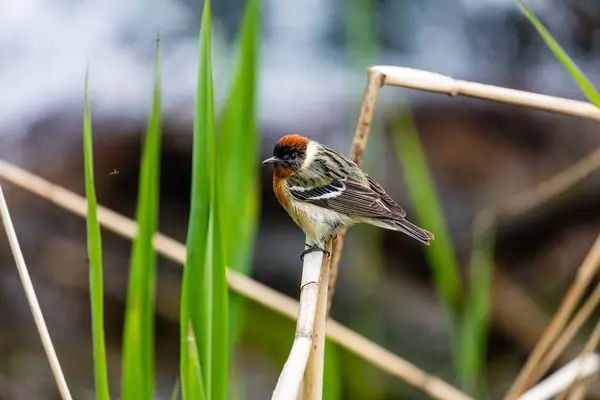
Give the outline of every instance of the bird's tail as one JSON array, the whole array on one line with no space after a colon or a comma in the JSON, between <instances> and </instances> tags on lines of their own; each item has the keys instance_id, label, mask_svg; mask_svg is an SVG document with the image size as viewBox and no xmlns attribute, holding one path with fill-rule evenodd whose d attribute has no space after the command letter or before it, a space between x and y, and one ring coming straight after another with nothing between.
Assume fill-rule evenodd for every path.
<instances>
[{"instance_id":1,"label":"bird's tail","mask_svg":"<svg viewBox=\"0 0 600 400\"><path fill-rule=\"evenodd\" d=\"M379 225L385 228L402 232L424 244L429 245L429 241L434 239L434 235L428 231L419 227L405 219L399 219L395 220L385 220L385 225Z\"/></svg>"}]
</instances>

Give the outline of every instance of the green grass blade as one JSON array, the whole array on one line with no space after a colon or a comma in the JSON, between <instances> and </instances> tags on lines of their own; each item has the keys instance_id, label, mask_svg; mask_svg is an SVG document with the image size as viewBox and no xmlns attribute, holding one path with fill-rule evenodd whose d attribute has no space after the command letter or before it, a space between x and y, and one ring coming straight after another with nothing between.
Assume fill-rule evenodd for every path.
<instances>
[{"instance_id":1,"label":"green grass blade","mask_svg":"<svg viewBox=\"0 0 600 400\"><path fill-rule=\"evenodd\" d=\"M180 356L181 364L181 387L182 399L192 399L205 400L207 399L203 385L200 363L198 356L198 351L194 332L188 317L185 319L189 322L187 330L182 328L183 336L181 340L182 346L182 351Z\"/></svg>"},{"instance_id":2,"label":"green grass blade","mask_svg":"<svg viewBox=\"0 0 600 400\"><path fill-rule=\"evenodd\" d=\"M137 210L138 233L133 243L125 320L123 360L122 391L122 399L153 399L154 377L154 308L156 276L156 256L151 242L157 229L159 198L160 157L161 105L160 60L160 45L157 41L154 78L153 103L146 136L144 142L140 173Z\"/></svg>"},{"instance_id":3,"label":"green grass blade","mask_svg":"<svg viewBox=\"0 0 600 400\"><path fill-rule=\"evenodd\" d=\"M181 329L182 338L191 323L193 334L191 340L182 340L182 354L190 354L189 342L197 346L199 365L182 361L182 386L192 385L186 374L190 371L199 371L204 389L204 394L207 399L227 398L228 325L227 304L228 295L225 277L225 257L221 234L223 230L218 205L220 190L217 184L216 140L215 135L213 88L211 58L211 25L210 0L205 0L203 11L200 36L200 57L194 129L191 206L187 242L187 257L183 281Z\"/></svg>"},{"instance_id":4,"label":"green grass blade","mask_svg":"<svg viewBox=\"0 0 600 400\"><path fill-rule=\"evenodd\" d=\"M85 86L83 125L84 147L85 183L87 203L87 245L90 268L90 287L92 322L92 329L96 398L100 400L106 400L110 399L108 383L104 328L103 293L103 277L102 248L100 228L97 215L97 202L95 190L93 162L93 153L91 115L88 98L88 74L86 71Z\"/></svg>"},{"instance_id":5,"label":"green grass blade","mask_svg":"<svg viewBox=\"0 0 600 400\"><path fill-rule=\"evenodd\" d=\"M238 272L249 274L251 270L255 236L257 228L259 209L258 169L260 165L258 144L257 113L257 97L260 18L260 0L247 0L241 32L238 39L237 62L229 94L220 115L218 126L218 143L219 181L229 183L221 186L220 205L226 248L226 264ZM229 298L229 342L231 357L245 320L245 301L243 297L231 292ZM243 376L232 371L235 387L243 388ZM242 389L231 395L237 400L244 398Z\"/></svg>"},{"instance_id":6,"label":"green grass blade","mask_svg":"<svg viewBox=\"0 0 600 400\"><path fill-rule=\"evenodd\" d=\"M555 40L539 19L537 17L521 0L516 0L519 6L523 12L536 29L547 45L578 85L590 102L600 108L600 95L595 87Z\"/></svg>"},{"instance_id":7,"label":"green grass blade","mask_svg":"<svg viewBox=\"0 0 600 400\"><path fill-rule=\"evenodd\" d=\"M435 287L450 324L451 342L455 366L460 369L461 362L459 352L458 332L462 310L462 293L459 264L454 249L449 231L422 148L409 108L407 106L397 120L393 121L395 133L393 136L398 157L404 166L404 173L409 195L415 212L418 224L433 233L435 237L430 246L425 247L426 254L433 271Z\"/></svg>"},{"instance_id":8,"label":"green grass blade","mask_svg":"<svg viewBox=\"0 0 600 400\"><path fill-rule=\"evenodd\" d=\"M228 293L225 271L225 254L221 234L222 230L220 218L218 197L214 196L210 199L213 206L211 213L211 222L209 226L209 255L207 259L206 268L213 268L213 309L211 354L212 358L212 389L211 393L214 399L227 399L229 340ZM213 178L215 183L213 187L216 193L219 189L216 183L216 168L212 168L214 172ZM213 142L213 155L215 148Z\"/></svg>"},{"instance_id":9,"label":"green grass blade","mask_svg":"<svg viewBox=\"0 0 600 400\"><path fill-rule=\"evenodd\" d=\"M484 398L485 384L485 359L488 327L491 304L490 294L493 265L494 226L492 216L487 212L477 217L474 224L474 240L469 269L469 290L464 312L461 333L461 362L460 377L463 384L463 389L479 398Z\"/></svg>"},{"instance_id":10,"label":"green grass blade","mask_svg":"<svg viewBox=\"0 0 600 400\"><path fill-rule=\"evenodd\" d=\"M326 340L325 351L323 386L323 400L337 400L342 398L342 387L339 354L340 351L337 345L329 340Z\"/></svg>"},{"instance_id":11,"label":"green grass blade","mask_svg":"<svg viewBox=\"0 0 600 400\"><path fill-rule=\"evenodd\" d=\"M435 190L435 185L430 175L425 156L422 150L420 141L412 120L409 109L404 109L400 118L395 122L395 145L398 157L402 161L408 191L419 225L434 233L435 237L430 246L425 247L428 258L433 269L435 282L439 297L455 318L461 313L461 291L460 270L444 215Z\"/></svg>"},{"instance_id":12,"label":"green grass blade","mask_svg":"<svg viewBox=\"0 0 600 400\"><path fill-rule=\"evenodd\" d=\"M256 97L258 74L258 41L260 17L260 0L249 0L246 7L243 25L238 44L238 60L232 86L220 116L218 127L218 160L219 180L229 183L222 186L220 196L221 213L227 247L227 261L231 268L244 273L248 273L251 265L251 258L258 216L258 169L260 165L258 143L258 135L256 115L257 101Z\"/></svg>"},{"instance_id":13,"label":"green grass blade","mask_svg":"<svg viewBox=\"0 0 600 400\"><path fill-rule=\"evenodd\" d=\"M175 384L171 393L170 400L178 400L179 396L180 388L179 375L176 379L176 380Z\"/></svg>"}]
</instances>

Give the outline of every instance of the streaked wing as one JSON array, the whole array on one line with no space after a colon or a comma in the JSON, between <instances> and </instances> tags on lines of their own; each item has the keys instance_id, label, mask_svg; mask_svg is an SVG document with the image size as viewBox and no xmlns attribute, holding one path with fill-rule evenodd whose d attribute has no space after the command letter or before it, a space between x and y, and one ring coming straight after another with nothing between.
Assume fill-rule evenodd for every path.
<instances>
[{"instance_id":1,"label":"streaked wing","mask_svg":"<svg viewBox=\"0 0 600 400\"><path fill-rule=\"evenodd\" d=\"M380 185L369 177L369 187L365 186L358 182L350 179L344 180L333 180L326 184L308 189L303 187L293 186L288 187L292 196L298 200L306 202L345 214L369 218L387 218L396 219L403 218L406 214L398 204L391 199Z\"/></svg>"},{"instance_id":2,"label":"streaked wing","mask_svg":"<svg viewBox=\"0 0 600 400\"><path fill-rule=\"evenodd\" d=\"M388 195L378 182L377 182L369 176L366 177L371 187L371 189L381 196L382 201L394 212L402 217L406 217L406 212Z\"/></svg>"}]
</instances>

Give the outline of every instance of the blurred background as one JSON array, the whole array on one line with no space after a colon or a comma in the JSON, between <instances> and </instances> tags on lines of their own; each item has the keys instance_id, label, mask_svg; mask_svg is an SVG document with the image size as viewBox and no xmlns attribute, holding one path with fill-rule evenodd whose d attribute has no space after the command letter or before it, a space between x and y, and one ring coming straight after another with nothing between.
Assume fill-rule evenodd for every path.
<instances>
[{"instance_id":1,"label":"blurred background","mask_svg":"<svg viewBox=\"0 0 600 400\"><path fill-rule=\"evenodd\" d=\"M140 145L151 101L154 40L160 32L163 51L164 115L160 231L184 242L188 219L192 129L198 57L198 34L202 3L188 0L107 0L102 2L57 0L2 0L0 12L0 157L83 195L84 188L81 122L85 68L90 65L90 95L94 128L97 196L99 203L133 218L136 203ZM512 0L307 0L300 2L264 0L261 6L261 42L258 96L261 157L269 155L278 136L298 131L344 153L349 150L368 65L386 64L425 69L462 79L580 99L581 93ZM592 152L600 143L597 126L589 121L487 102L386 87L381 93L363 167L406 208L409 218L416 222L414 198L407 193L405 167L395 137L403 129L396 116L410 108L448 228L460 269L466 276L473 244L473 220L479 211L546 180ZM592 174L558 200L502 221L496 235L484 375L489 399L503 396L544 329L600 229L600 174ZM428 259L421 244L397 233L359 226L348 233L331 313L332 317L432 374L460 385L453 363L449 325L435 287ZM85 231L85 221L13 186L5 185L15 224L54 341L75 399L93 399L93 376ZM4 234L0 244L0 400L59 399ZM260 214L251 277L296 298L299 290L303 236L276 201L271 188L271 169L257 165L261 172ZM247 399L268 399L293 340L294 323L249 302L235 361ZM532 0L527 2L592 81L600 82L600 3L592 0ZM157 306L157 369L156 398L168 399L178 374L180 267L160 257ZM131 243L104 231L107 346L111 382L118 385L120 375L122 324ZM424 395L334 346L339 399L421 399ZM224 100L235 59L235 44L246 2L240 0L213 1L213 62L217 108ZM560 362L568 362L593 327L588 326ZM600 398L600 389L593 386L589 398Z\"/></svg>"}]
</instances>

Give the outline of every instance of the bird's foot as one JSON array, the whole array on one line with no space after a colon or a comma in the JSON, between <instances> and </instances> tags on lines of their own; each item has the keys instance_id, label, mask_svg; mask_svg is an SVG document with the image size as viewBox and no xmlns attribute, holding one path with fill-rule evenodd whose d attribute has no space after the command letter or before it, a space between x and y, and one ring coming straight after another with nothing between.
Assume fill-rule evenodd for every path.
<instances>
[{"instance_id":1,"label":"bird's foot","mask_svg":"<svg viewBox=\"0 0 600 400\"><path fill-rule=\"evenodd\" d=\"M320 247L316 244L315 244L311 246L307 244L304 245L308 248L302 252L300 258L302 262L303 260L305 255L309 254L316 251L321 251L326 256L331 256L330 252Z\"/></svg>"}]
</instances>

